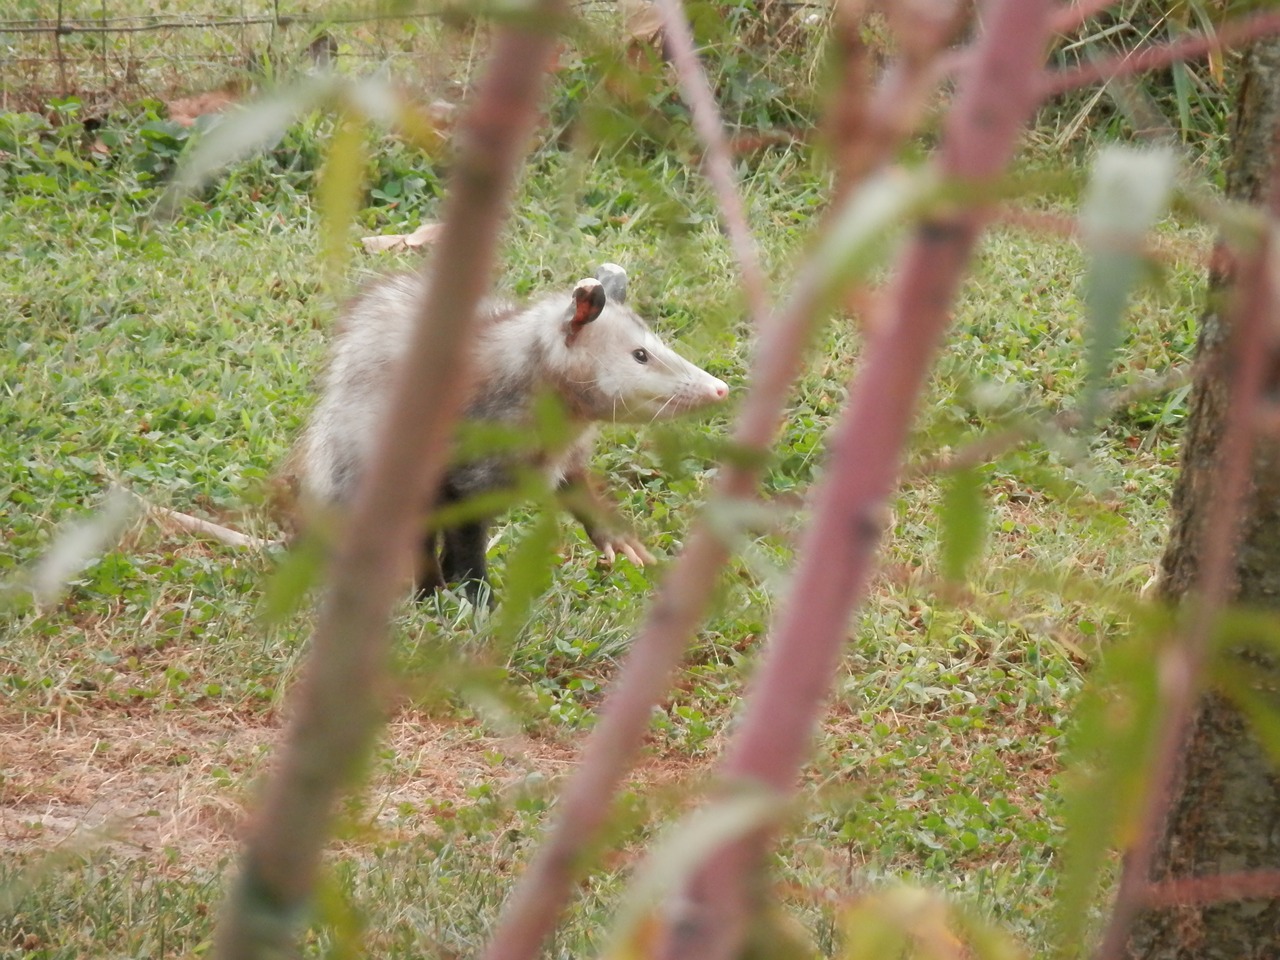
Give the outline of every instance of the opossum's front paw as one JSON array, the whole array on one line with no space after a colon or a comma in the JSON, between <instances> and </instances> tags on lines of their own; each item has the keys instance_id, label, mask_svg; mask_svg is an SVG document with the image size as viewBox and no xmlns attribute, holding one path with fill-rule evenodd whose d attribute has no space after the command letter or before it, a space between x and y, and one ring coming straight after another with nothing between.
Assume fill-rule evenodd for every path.
<instances>
[{"instance_id":1,"label":"opossum's front paw","mask_svg":"<svg viewBox=\"0 0 1280 960\"><path fill-rule=\"evenodd\" d=\"M617 555L624 556L637 566L642 567L649 563L653 563L655 559L638 539L633 536L608 533L591 536L592 541L601 552L605 563L611 566Z\"/></svg>"}]
</instances>

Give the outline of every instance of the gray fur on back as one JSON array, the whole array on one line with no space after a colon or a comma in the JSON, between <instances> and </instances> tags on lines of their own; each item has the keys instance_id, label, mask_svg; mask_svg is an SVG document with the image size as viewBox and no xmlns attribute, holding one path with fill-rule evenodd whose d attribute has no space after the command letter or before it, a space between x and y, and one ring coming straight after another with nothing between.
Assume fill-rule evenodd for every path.
<instances>
[{"instance_id":1,"label":"gray fur on back","mask_svg":"<svg viewBox=\"0 0 1280 960\"><path fill-rule=\"evenodd\" d=\"M426 296L426 279L420 272L391 275L370 283L345 306L338 320L318 403L299 446L303 495L321 502L340 502L349 499L371 454L379 423L387 407L396 372L407 350L421 296ZM492 298L481 305L480 322L483 328L517 312L514 303ZM507 402L520 396L523 385L513 385L506 390ZM494 404L504 402L494 395Z\"/></svg>"}]
</instances>

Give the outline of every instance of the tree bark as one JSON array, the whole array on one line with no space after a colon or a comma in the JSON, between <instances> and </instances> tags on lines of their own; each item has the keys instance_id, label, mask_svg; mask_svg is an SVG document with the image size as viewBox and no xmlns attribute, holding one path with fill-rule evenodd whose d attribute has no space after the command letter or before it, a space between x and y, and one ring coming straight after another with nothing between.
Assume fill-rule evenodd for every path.
<instances>
[{"instance_id":1,"label":"tree bark","mask_svg":"<svg viewBox=\"0 0 1280 960\"><path fill-rule=\"evenodd\" d=\"M1182 778L1157 855L1153 883L1280 869L1280 779L1244 716L1229 698L1211 688L1202 698L1183 759ZM1161 593L1173 604L1193 594L1201 579L1206 517L1220 479L1221 447L1227 421L1228 391L1239 354L1231 350L1237 314L1228 309L1237 279L1229 265L1211 278L1211 293L1197 345L1198 372L1182 454L1183 462L1173 501L1173 523L1162 564ZM1230 899L1225 896L1148 910L1137 918L1128 945L1128 956L1148 960L1257 960L1280 957L1280 900L1270 898ZM1262 208L1274 219L1277 144L1280 131L1280 39L1268 38L1250 48L1241 71L1227 188L1228 198ZM1235 554L1231 600L1243 607L1280 609L1280 430L1262 429L1254 439L1247 496ZM1272 709L1280 709L1280 662L1259 647L1246 647L1222 654L1246 668L1255 695L1264 698ZM1263 421L1274 421L1280 389L1280 351L1277 347L1274 322L1268 322L1266 342L1249 344L1248 350L1266 350L1267 376L1262 398Z\"/></svg>"}]
</instances>

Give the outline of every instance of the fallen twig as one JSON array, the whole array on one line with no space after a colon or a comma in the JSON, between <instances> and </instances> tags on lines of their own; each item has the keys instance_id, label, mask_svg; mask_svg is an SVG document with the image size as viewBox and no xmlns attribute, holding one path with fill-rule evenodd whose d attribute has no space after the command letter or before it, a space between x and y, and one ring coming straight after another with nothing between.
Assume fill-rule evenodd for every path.
<instances>
[{"instance_id":1,"label":"fallen twig","mask_svg":"<svg viewBox=\"0 0 1280 960\"><path fill-rule=\"evenodd\" d=\"M143 503L149 515L189 533L211 538L225 545L240 548L261 550L284 545L284 540L263 538L243 533L217 523L149 503L144 500Z\"/></svg>"}]
</instances>

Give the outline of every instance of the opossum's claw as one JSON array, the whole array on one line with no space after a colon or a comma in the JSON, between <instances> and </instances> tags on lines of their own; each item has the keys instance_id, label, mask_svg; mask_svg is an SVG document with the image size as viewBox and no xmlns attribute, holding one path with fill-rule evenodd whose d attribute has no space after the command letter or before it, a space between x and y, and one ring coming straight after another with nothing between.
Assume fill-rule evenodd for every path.
<instances>
[{"instance_id":1,"label":"opossum's claw","mask_svg":"<svg viewBox=\"0 0 1280 960\"><path fill-rule=\"evenodd\" d=\"M605 534L592 537L594 543L601 552L603 564L611 566L619 554L638 567L643 567L647 564L652 563L656 560L637 538L616 534Z\"/></svg>"},{"instance_id":2,"label":"opossum's claw","mask_svg":"<svg viewBox=\"0 0 1280 960\"><path fill-rule=\"evenodd\" d=\"M648 563L654 562L654 557L637 541L622 544L620 550L635 566L643 567Z\"/></svg>"}]
</instances>

